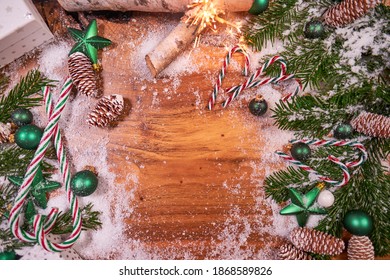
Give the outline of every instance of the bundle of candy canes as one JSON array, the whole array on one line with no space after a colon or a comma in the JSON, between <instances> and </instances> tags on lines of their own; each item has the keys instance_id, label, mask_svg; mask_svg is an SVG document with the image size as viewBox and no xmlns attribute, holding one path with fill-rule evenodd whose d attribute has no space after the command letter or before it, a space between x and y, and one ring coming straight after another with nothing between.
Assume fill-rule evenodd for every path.
<instances>
[{"instance_id":1,"label":"bundle of candy canes","mask_svg":"<svg viewBox=\"0 0 390 280\"><path fill-rule=\"evenodd\" d=\"M71 177L68 162L59 127L59 121L68 99L72 88L72 80L67 78L60 93L59 99L55 105L53 104L52 95L49 87L43 87L43 93L46 113L49 119L38 147L31 162L28 167L22 184L15 199L15 202L10 212L10 228L14 236L25 242L36 242L48 251L55 252L60 252L69 248L76 242L80 235L82 226L81 215L77 197L73 193L70 186ZM60 167L60 170L64 184L68 203L69 203L72 215L72 231L68 239L60 243L56 243L52 242L47 238L57 219L59 212L57 208L52 208L48 216L46 217L40 214L34 215L33 226L33 232L28 232L21 228L22 220L22 210L28 195L31 190L33 181L51 141L53 137L56 153Z\"/></svg>"},{"instance_id":2,"label":"bundle of candy canes","mask_svg":"<svg viewBox=\"0 0 390 280\"><path fill-rule=\"evenodd\" d=\"M224 109L246 89L252 88L268 84L274 84L293 79L298 84L293 92L283 96L282 101L286 101L290 98L298 94L302 89L301 81L292 74L287 74L287 63L283 57L279 56L274 56L268 60L250 76L247 79L243 84L230 87L225 90L225 93L229 95L222 103ZM207 106L209 110L212 110L216 104L218 95L222 88L222 83L231 60L234 53L239 53L244 56L245 60L243 72L244 76L247 76L250 66L250 60L248 54L243 47L236 45L227 53L215 84ZM281 68L281 71L279 75L275 77L265 77L265 71L276 62L280 64Z\"/></svg>"},{"instance_id":3,"label":"bundle of candy canes","mask_svg":"<svg viewBox=\"0 0 390 280\"><path fill-rule=\"evenodd\" d=\"M352 147L357 149L362 153L358 160L350 161L344 164L341 160L332 155L327 156L330 161L338 165L341 169L343 173L343 179L340 181L334 180L326 176L320 174L309 166L294 158L281 151L276 151L276 154L288 162L292 164L297 166L302 169L317 176L319 180L333 185L336 187L341 187L346 185L349 181L351 177L349 170L351 168L357 167L364 163L367 159L368 155L364 145L359 142L355 141L337 140L332 139L326 140L310 139L306 139L300 140L294 139L289 142L292 144L300 143L304 143L308 145L321 146L337 146L335 147L347 146Z\"/></svg>"}]
</instances>

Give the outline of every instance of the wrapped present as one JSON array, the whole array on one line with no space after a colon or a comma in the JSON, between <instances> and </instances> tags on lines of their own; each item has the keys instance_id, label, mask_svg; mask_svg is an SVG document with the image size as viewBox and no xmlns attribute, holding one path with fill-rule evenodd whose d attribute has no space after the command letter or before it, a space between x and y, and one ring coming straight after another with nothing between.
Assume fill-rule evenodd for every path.
<instances>
[{"instance_id":1,"label":"wrapped present","mask_svg":"<svg viewBox=\"0 0 390 280\"><path fill-rule=\"evenodd\" d=\"M1 0L0 13L0 68L4 66L45 42L52 39L53 35L36 9L31 0Z\"/></svg>"}]
</instances>

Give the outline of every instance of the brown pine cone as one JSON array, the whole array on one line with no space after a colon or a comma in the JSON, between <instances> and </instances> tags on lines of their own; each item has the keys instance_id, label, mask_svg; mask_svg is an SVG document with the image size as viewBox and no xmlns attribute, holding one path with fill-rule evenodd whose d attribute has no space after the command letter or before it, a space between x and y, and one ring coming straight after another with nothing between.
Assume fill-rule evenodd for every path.
<instances>
[{"instance_id":1,"label":"brown pine cone","mask_svg":"<svg viewBox=\"0 0 390 280\"><path fill-rule=\"evenodd\" d=\"M324 15L324 20L327 25L334 27L341 27L351 23L366 14L369 10L373 8L378 4L382 2L382 0L345 0L340 3L333 6L326 11Z\"/></svg>"},{"instance_id":2,"label":"brown pine cone","mask_svg":"<svg viewBox=\"0 0 390 280\"><path fill-rule=\"evenodd\" d=\"M101 98L93 111L88 115L87 122L91 125L102 127L106 126L113 121L114 121L122 114L124 107L124 98L120 95L115 94Z\"/></svg>"},{"instance_id":3,"label":"brown pine cone","mask_svg":"<svg viewBox=\"0 0 390 280\"><path fill-rule=\"evenodd\" d=\"M386 138L390 138L390 117L385 117L387 116L366 112L362 112L355 118L351 122L351 124L354 129L355 130L366 135L374 137Z\"/></svg>"},{"instance_id":4,"label":"brown pine cone","mask_svg":"<svg viewBox=\"0 0 390 280\"><path fill-rule=\"evenodd\" d=\"M0 144L3 143L9 142L9 138L12 132L12 127L10 123L5 124L0 122Z\"/></svg>"},{"instance_id":5,"label":"brown pine cone","mask_svg":"<svg viewBox=\"0 0 390 280\"><path fill-rule=\"evenodd\" d=\"M278 255L281 260L314 260L311 255L310 255L303 251L296 248L293 244L289 243L286 243L281 246L279 250Z\"/></svg>"},{"instance_id":6,"label":"brown pine cone","mask_svg":"<svg viewBox=\"0 0 390 280\"><path fill-rule=\"evenodd\" d=\"M332 256L341 254L345 247L344 240L340 239L320 231L304 227L305 228L296 228L291 232L290 236L292 244L297 248L304 251L319 254Z\"/></svg>"},{"instance_id":7,"label":"brown pine cone","mask_svg":"<svg viewBox=\"0 0 390 280\"><path fill-rule=\"evenodd\" d=\"M97 86L95 72L93 68L92 64L90 60L87 56L80 52L77 52L70 55L68 61L68 66L69 72L74 84L79 92L88 96L98 96L97 90Z\"/></svg>"},{"instance_id":8,"label":"brown pine cone","mask_svg":"<svg viewBox=\"0 0 390 280\"><path fill-rule=\"evenodd\" d=\"M374 260L375 255L374 250L373 244L367 236L353 236L349 239L347 251L349 261L350 260Z\"/></svg>"}]
</instances>

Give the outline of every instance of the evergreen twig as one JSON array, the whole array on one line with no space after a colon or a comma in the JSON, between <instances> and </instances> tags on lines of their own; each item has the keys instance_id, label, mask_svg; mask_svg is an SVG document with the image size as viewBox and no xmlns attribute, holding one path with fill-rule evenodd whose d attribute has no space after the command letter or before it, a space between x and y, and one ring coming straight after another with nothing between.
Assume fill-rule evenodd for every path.
<instances>
[{"instance_id":1,"label":"evergreen twig","mask_svg":"<svg viewBox=\"0 0 390 280\"><path fill-rule=\"evenodd\" d=\"M99 219L101 212L92 210L94 204L90 203L81 209L82 221L82 230L96 230L101 228L102 224ZM54 234L62 234L71 233L73 229L72 224L72 218L71 213L72 212L68 211L64 213L60 213L56 222L51 232Z\"/></svg>"},{"instance_id":2,"label":"evergreen twig","mask_svg":"<svg viewBox=\"0 0 390 280\"><path fill-rule=\"evenodd\" d=\"M43 86L49 85L52 81L42 76L41 72L37 70L32 70L26 74L26 76L22 77L17 85L6 95L2 95L0 98L0 122L5 122L9 119L11 114L15 109L20 108L28 108L40 105L40 101L42 100L42 96L36 95L35 94L40 91Z\"/></svg>"}]
</instances>

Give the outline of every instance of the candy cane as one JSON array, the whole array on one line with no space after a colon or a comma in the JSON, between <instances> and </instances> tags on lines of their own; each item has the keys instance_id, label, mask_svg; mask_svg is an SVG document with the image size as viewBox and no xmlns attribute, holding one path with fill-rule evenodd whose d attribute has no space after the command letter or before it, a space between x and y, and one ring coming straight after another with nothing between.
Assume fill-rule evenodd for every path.
<instances>
[{"instance_id":1,"label":"candy cane","mask_svg":"<svg viewBox=\"0 0 390 280\"><path fill-rule=\"evenodd\" d=\"M60 252L72 246L81 234L81 213L78 204L78 200L73 194L70 188L70 178L69 165L66 157L65 150L62 143L60 131L58 125L59 119L68 99L72 86L72 81L69 77L65 82L62 88L59 99L53 109L52 98L48 87L43 87L43 92L46 112L49 118L49 121L45 129L39 145L29 166L28 166L24 180L15 199L15 202L10 212L10 227L14 236L25 242L38 242L45 250L55 252ZM46 236L50 231L54 225L58 214L58 209L53 208L44 222L44 216L39 214L34 216L33 227L35 232L31 233L20 228L21 215L21 211L27 196L31 189L31 185L37 171L51 140L54 136L54 144L60 166L61 174L62 174L68 201L70 203L73 222L73 229L69 238L61 243L53 243L47 240Z\"/></svg>"},{"instance_id":2,"label":"candy cane","mask_svg":"<svg viewBox=\"0 0 390 280\"><path fill-rule=\"evenodd\" d=\"M350 175L347 166L344 164L337 158L331 155L327 157L329 160L339 165L343 172L343 177L342 181L337 181L330 179L330 178L320 174L309 166L304 164L303 163L280 151L275 151L277 152L275 153L288 162L293 164L310 173L317 175L320 178L318 179L336 186L336 187L340 187L346 185L350 179Z\"/></svg>"},{"instance_id":3,"label":"candy cane","mask_svg":"<svg viewBox=\"0 0 390 280\"><path fill-rule=\"evenodd\" d=\"M350 178L350 174L348 168L356 167L360 165L367 160L368 155L366 150L364 146L360 143L355 141L333 140L326 140L308 139L300 140L294 139L289 142L293 144L298 143L304 143L309 145L322 146L348 146L356 148L361 151L362 155L359 159L360 160L347 162L346 164L342 163L339 159L331 155L327 157L331 161L339 165L342 170L343 174L343 179L340 181L336 181L329 178L320 174L309 166L308 166L286 154L280 151L276 152L280 157L289 162L297 166L306 171L318 176L320 180L321 180L334 185L337 187L341 187L345 185L349 182Z\"/></svg>"},{"instance_id":4,"label":"candy cane","mask_svg":"<svg viewBox=\"0 0 390 280\"><path fill-rule=\"evenodd\" d=\"M216 100L220 90L221 90L222 82L225 77L227 68L230 63L233 54L237 52L243 54L245 58L245 61L243 73L246 77L248 75L248 71L250 66L250 62L248 54L239 46L237 45L230 50L226 56L219 74L212 93L208 103L208 109L211 110L215 106Z\"/></svg>"},{"instance_id":5,"label":"candy cane","mask_svg":"<svg viewBox=\"0 0 390 280\"><path fill-rule=\"evenodd\" d=\"M356 148L361 151L361 156L358 160L345 163L345 165L349 168L353 168L359 166L367 160L368 156L366 149L362 143L355 141L335 140L331 139L329 140L309 139L297 140L299 139L297 139L290 140L291 145L292 144L299 143L304 143L308 145L321 146L338 146L336 147L344 146L348 146Z\"/></svg>"},{"instance_id":6,"label":"candy cane","mask_svg":"<svg viewBox=\"0 0 390 280\"><path fill-rule=\"evenodd\" d=\"M275 56L270 59L260 68L246 80L243 84L231 87L226 90L227 93L231 93L228 98L224 101L222 105L225 109L243 90L254 87L272 83L277 83L295 78L295 80L297 82L297 86L293 93L290 93L286 96L281 99L285 101L299 93L302 89L302 84L299 79L296 79L294 74L286 74L287 67L287 63L281 56ZM270 66L278 61L281 65L281 72L279 76L271 78L266 78L258 81L258 78L264 75L265 70Z\"/></svg>"}]
</instances>

